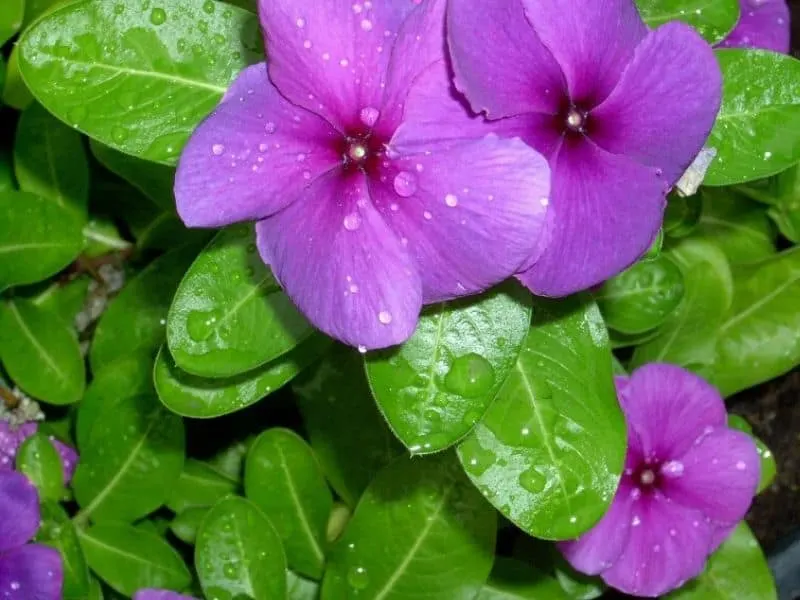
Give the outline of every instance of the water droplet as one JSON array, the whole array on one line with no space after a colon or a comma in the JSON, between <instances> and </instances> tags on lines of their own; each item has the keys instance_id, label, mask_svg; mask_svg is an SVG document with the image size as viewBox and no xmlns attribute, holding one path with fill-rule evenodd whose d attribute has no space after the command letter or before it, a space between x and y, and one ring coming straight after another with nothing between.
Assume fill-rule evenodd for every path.
<instances>
[{"instance_id":1,"label":"water droplet","mask_svg":"<svg viewBox=\"0 0 800 600\"><path fill-rule=\"evenodd\" d=\"M387 311L381 311L378 316L379 322L385 325L389 325L392 321L392 314Z\"/></svg>"},{"instance_id":2,"label":"water droplet","mask_svg":"<svg viewBox=\"0 0 800 600\"><path fill-rule=\"evenodd\" d=\"M357 590L364 590L369 584L369 578L366 569L360 566L349 569L347 576L347 581L351 587Z\"/></svg>"},{"instance_id":3,"label":"water droplet","mask_svg":"<svg viewBox=\"0 0 800 600\"><path fill-rule=\"evenodd\" d=\"M297 18L296 23L297 27L300 28L304 28L306 24L306 23L305 19L301 18Z\"/></svg>"},{"instance_id":4,"label":"water droplet","mask_svg":"<svg viewBox=\"0 0 800 600\"><path fill-rule=\"evenodd\" d=\"M212 0L206 0L203 5L203 10L208 14L213 14L215 10L215 2Z\"/></svg>"},{"instance_id":5,"label":"water droplet","mask_svg":"<svg viewBox=\"0 0 800 600\"><path fill-rule=\"evenodd\" d=\"M366 107L361 109L359 116L361 122L368 127L373 127L378 120L380 116L380 112L377 108L371 107Z\"/></svg>"},{"instance_id":6,"label":"water droplet","mask_svg":"<svg viewBox=\"0 0 800 600\"><path fill-rule=\"evenodd\" d=\"M366 346L360 345L357 348L359 353L364 354L366 354L367 350Z\"/></svg>"},{"instance_id":7,"label":"water droplet","mask_svg":"<svg viewBox=\"0 0 800 600\"><path fill-rule=\"evenodd\" d=\"M394 179L393 186L396 193L400 196L405 198L413 195L417 189L417 179L412 173L405 171L401 171Z\"/></svg>"},{"instance_id":8,"label":"water droplet","mask_svg":"<svg viewBox=\"0 0 800 600\"><path fill-rule=\"evenodd\" d=\"M684 471L684 464L680 461L674 460L665 463L661 468L661 473L667 477L673 478L677 478L682 476Z\"/></svg>"},{"instance_id":9,"label":"water droplet","mask_svg":"<svg viewBox=\"0 0 800 600\"><path fill-rule=\"evenodd\" d=\"M528 491L534 494L539 494L545 489L547 478L541 474L538 470L533 468L523 471L519 476L519 484Z\"/></svg>"},{"instance_id":10,"label":"water droplet","mask_svg":"<svg viewBox=\"0 0 800 600\"><path fill-rule=\"evenodd\" d=\"M129 137L129 133L127 129L120 127L114 127L112 130L112 139L117 143L122 143Z\"/></svg>"},{"instance_id":11,"label":"water droplet","mask_svg":"<svg viewBox=\"0 0 800 600\"><path fill-rule=\"evenodd\" d=\"M212 146L212 153L217 156L218 156L222 155L225 149L224 145L220 144L215 144L213 145Z\"/></svg>"},{"instance_id":12,"label":"water droplet","mask_svg":"<svg viewBox=\"0 0 800 600\"><path fill-rule=\"evenodd\" d=\"M638 515L634 515L631 522L631 526L636 527L640 525L641 524L641 520L639 516Z\"/></svg>"},{"instance_id":13,"label":"water droplet","mask_svg":"<svg viewBox=\"0 0 800 600\"><path fill-rule=\"evenodd\" d=\"M213 334L218 322L218 314L214 311L193 311L188 314L187 321L187 330L191 338L196 342L201 342L206 340Z\"/></svg>"},{"instance_id":14,"label":"water droplet","mask_svg":"<svg viewBox=\"0 0 800 600\"><path fill-rule=\"evenodd\" d=\"M265 130L268 134L272 134L276 132L276 127L275 123L271 122L267 122L265 125Z\"/></svg>"},{"instance_id":15,"label":"water droplet","mask_svg":"<svg viewBox=\"0 0 800 600\"><path fill-rule=\"evenodd\" d=\"M741 471L746 470L747 466L745 462L740 460L736 464L736 469Z\"/></svg>"},{"instance_id":16,"label":"water droplet","mask_svg":"<svg viewBox=\"0 0 800 600\"><path fill-rule=\"evenodd\" d=\"M488 392L495 380L495 372L489 361L476 353L470 353L454 360L444 379L444 385L450 392L467 398L476 397Z\"/></svg>"},{"instance_id":17,"label":"water droplet","mask_svg":"<svg viewBox=\"0 0 800 600\"><path fill-rule=\"evenodd\" d=\"M355 231L360 227L361 223L361 218L358 213L351 213L344 217L343 222L344 227L349 231Z\"/></svg>"},{"instance_id":18,"label":"water droplet","mask_svg":"<svg viewBox=\"0 0 800 600\"><path fill-rule=\"evenodd\" d=\"M446 205L452 208L452 207L456 207L458 204L458 197L453 194L447 194L445 197L445 201Z\"/></svg>"},{"instance_id":19,"label":"water droplet","mask_svg":"<svg viewBox=\"0 0 800 600\"><path fill-rule=\"evenodd\" d=\"M161 8L153 8L150 15L150 20L152 24L157 25L161 25L166 22L167 18L166 12Z\"/></svg>"},{"instance_id":20,"label":"water droplet","mask_svg":"<svg viewBox=\"0 0 800 600\"><path fill-rule=\"evenodd\" d=\"M362 30L367 31L371 31L373 28L373 24L371 20L367 19L363 19L360 24Z\"/></svg>"}]
</instances>

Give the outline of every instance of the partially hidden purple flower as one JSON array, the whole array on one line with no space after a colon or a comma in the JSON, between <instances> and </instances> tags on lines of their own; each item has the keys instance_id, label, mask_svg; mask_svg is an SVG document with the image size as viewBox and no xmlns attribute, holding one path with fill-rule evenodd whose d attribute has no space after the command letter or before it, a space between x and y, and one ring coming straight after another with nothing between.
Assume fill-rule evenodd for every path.
<instances>
[{"instance_id":1,"label":"partially hidden purple flower","mask_svg":"<svg viewBox=\"0 0 800 600\"><path fill-rule=\"evenodd\" d=\"M747 512L758 484L760 465L755 443L745 434L728 428L724 402L717 390L701 378L676 366L664 364L650 364L639 369L629 378L616 378L617 392L628 426L628 447L625 469L619 488L608 512L596 526L577 540L560 544L561 551L576 570L589 574L600 574L608 584L627 593L642 596L658 596L701 574L707 558L727 537Z\"/></svg>"},{"instance_id":2,"label":"partially hidden purple flower","mask_svg":"<svg viewBox=\"0 0 800 600\"><path fill-rule=\"evenodd\" d=\"M473 109L491 118L498 133L517 135L549 158L553 179L547 222L551 241L539 260L518 277L536 294L560 296L591 287L627 268L649 248L661 226L666 193L692 163L711 131L721 100L721 73L711 48L690 26L671 22L651 32L642 21L632 0L485 0L478 11L470 0L450 0L448 11L448 36L457 88L465 94Z\"/></svg>"},{"instance_id":3,"label":"partially hidden purple flower","mask_svg":"<svg viewBox=\"0 0 800 600\"><path fill-rule=\"evenodd\" d=\"M0 469L14 469L17 451L22 443L37 432L39 426L34 422L28 422L16 427L12 426L7 421L0 421ZM57 440L52 435L49 439L57 451L61 459L65 484L69 483L74 473L78 460L78 454L73 448Z\"/></svg>"},{"instance_id":4,"label":"partially hidden purple flower","mask_svg":"<svg viewBox=\"0 0 800 600\"><path fill-rule=\"evenodd\" d=\"M323 332L364 350L402 343L414 332L421 306L483 291L515 273L534 257L541 241L549 189L548 162L519 139L503 139L476 125L465 106L452 95L447 71L444 28L445 0L390 0L355 2L343 0L260 0L259 9L270 61L244 70L211 116L197 129L180 158L175 190L179 214L188 226L217 227L240 221L255 221L259 252L300 310ZM451 126L439 126L444 114Z\"/></svg>"},{"instance_id":5,"label":"partially hidden purple flower","mask_svg":"<svg viewBox=\"0 0 800 600\"><path fill-rule=\"evenodd\" d=\"M0 471L0 596L5 600L61 600L62 596L63 574L60 554L57 550L43 545L28 543L38 530L40 523L39 497L35 488L24 475L13 471Z\"/></svg>"},{"instance_id":6,"label":"partially hidden purple flower","mask_svg":"<svg viewBox=\"0 0 800 600\"><path fill-rule=\"evenodd\" d=\"M738 24L734 29L719 45L720 47L741 48L754 48L768 50L781 53L788 53L790 49L790 13L788 5L785 0L740 0L741 14Z\"/></svg>"},{"instance_id":7,"label":"partially hidden purple flower","mask_svg":"<svg viewBox=\"0 0 800 600\"><path fill-rule=\"evenodd\" d=\"M133 600L196 600L195 598L177 593L173 591L157 589L143 589L136 592L133 597Z\"/></svg>"}]
</instances>

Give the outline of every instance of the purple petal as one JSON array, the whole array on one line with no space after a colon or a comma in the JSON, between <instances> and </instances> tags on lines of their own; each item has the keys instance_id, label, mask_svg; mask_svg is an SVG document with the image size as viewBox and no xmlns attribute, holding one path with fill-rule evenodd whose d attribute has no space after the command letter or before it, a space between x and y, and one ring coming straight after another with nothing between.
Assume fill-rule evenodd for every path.
<instances>
[{"instance_id":1,"label":"purple petal","mask_svg":"<svg viewBox=\"0 0 800 600\"><path fill-rule=\"evenodd\" d=\"M50 439L60 456L64 473L64 480L65 484L69 484L75 471L79 458L77 451L73 448L51 437Z\"/></svg>"},{"instance_id":2,"label":"purple petal","mask_svg":"<svg viewBox=\"0 0 800 600\"><path fill-rule=\"evenodd\" d=\"M608 98L591 113L592 141L612 153L625 155L649 166L661 169L670 185L679 179L702 148L713 126L721 101L722 78L718 63L710 46L689 26L674 21L650 33L640 45L617 86ZM676 131L675 135L664 135Z\"/></svg>"},{"instance_id":3,"label":"purple petal","mask_svg":"<svg viewBox=\"0 0 800 600\"><path fill-rule=\"evenodd\" d=\"M502 140L493 134L485 138L415 155L405 156L394 161L385 186L375 185L371 190L376 207L399 237L415 261L423 285L423 303L428 304L483 291L513 275L544 241L544 226L549 190L549 170L546 160L520 140Z\"/></svg>"},{"instance_id":4,"label":"purple petal","mask_svg":"<svg viewBox=\"0 0 800 600\"><path fill-rule=\"evenodd\" d=\"M551 53L542 43L527 20L521 0L486 0L478 11L471 0L450 0L448 11L448 38L457 88L465 94L476 112L484 112L491 118L502 118L531 112L555 114L562 108L559 103L566 94L566 86L561 69Z\"/></svg>"},{"instance_id":5,"label":"purple petal","mask_svg":"<svg viewBox=\"0 0 800 600\"><path fill-rule=\"evenodd\" d=\"M636 432L641 441L644 455L659 461L678 459L705 433L725 426L727 419L724 403L718 391L703 379L677 366L666 364L649 364L635 371L629 380L627 388L619 396L629 427Z\"/></svg>"},{"instance_id":6,"label":"purple petal","mask_svg":"<svg viewBox=\"0 0 800 600\"><path fill-rule=\"evenodd\" d=\"M681 585L687 580L698 575L703 570L713 529L700 513L671 503L657 493L652 495L643 495L634 507L628 542L624 550L613 565L602 573L602 578L610 585L628 594L651 597L659 596Z\"/></svg>"},{"instance_id":7,"label":"purple petal","mask_svg":"<svg viewBox=\"0 0 800 600\"><path fill-rule=\"evenodd\" d=\"M676 503L699 510L712 520L724 523L735 523L743 518L751 503L759 481L760 463L756 447L751 438L742 432L725 429L718 429L705 436L680 459L683 467L681 476L667 479L662 486L665 494Z\"/></svg>"},{"instance_id":8,"label":"purple petal","mask_svg":"<svg viewBox=\"0 0 800 600\"><path fill-rule=\"evenodd\" d=\"M411 257L371 203L365 177L359 173L345 174L333 172L316 180L296 203L257 225L258 245L263 258L271 266L290 297L311 322L324 332L346 343L371 349L391 346L405 341L414 331L421 307L421 283Z\"/></svg>"},{"instance_id":9,"label":"purple petal","mask_svg":"<svg viewBox=\"0 0 800 600\"><path fill-rule=\"evenodd\" d=\"M34 536L39 527L40 521L39 499L36 489L25 476L14 471L2 471L0 475L0 552L4 552L24 544Z\"/></svg>"},{"instance_id":10,"label":"purple petal","mask_svg":"<svg viewBox=\"0 0 800 600\"><path fill-rule=\"evenodd\" d=\"M335 147L340 135L326 122L317 116L286 101L270 83L264 63L246 68L239 76L215 111L196 129L181 156L176 177L175 192L178 212L187 225L193 227L218 227L236 222L260 219L275 213L296 199L311 180L340 163L340 156Z\"/></svg>"},{"instance_id":11,"label":"purple petal","mask_svg":"<svg viewBox=\"0 0 800 600\"><path fill-rule=\"evenodd\" d=\"M292 102L322 116L343 132L359 120L360 110L366 108L381 109L383 102L386 74L393 44L404 21L419 4L409 0L355 2L340 0L259 0L259 13L267 44L270 77L282 94Z\"/></svg>"},{"instance_id":12,"label":"purple petal","mask_svg":"<svg viewBox=\"0 0 800 600\"><path fill-rule=\"evenodd\" d=\"M552 238L548 247L535 265L519 275L520 280L537 294L548 296L564 296L593 286L617 274L632 264L648 249L661 225L665 201L665 184L654 169L642 166L622 156L612 155L583 138L562 145L551 165L553 169L553 186L550 209L547 218Z\"/></svg>"},{"instance_id":13,"label":"purple petal","mask_svg":"<svg viewBox=\"0 0 800 600\"><path fill-rule=\"evenodd\" d=\"M16 456L19 447L25 439L37 431L37 424L33 422L25 423L17 427L11 427L7 421L0 421L0 469L14 469Z\"/></svg>"},{"instance_id":14,"label":"purple petal","mask_svg":"<svg viewBox=\"0 0 800 600\"><path fill-rule=\"evenodd\" d=\"M195 598L179 594L175 592L167 590L149 589L143 589L136 592L133 597L133 600L196 600Z\"/></svg>"},{"instance_id":15,"label":"purple petal","mask_svg":"<svg viewBox=\"0 0 800 600\"><path fill-rule=\"evenodd\" d=\"M523 0L527 16L537 34L562 68L573 103L587 110L599 104L610 94L633 56L635 48L646 35L647 30L632 0Z\"/></svg>"},{"instance_id":16,"label":"purple petal","mask_svg":"<svg viewBox=\"0 0 800 600\"><path fill-rule=\"evenodd\" d=\"M736 28L718 45L722 47L745 48L758 48L783 53L790 53L790 12L786 0L740 0L741 16Z\"/></svg>"},{"instance_id":17,"label":"purple petal","mask_svg":"<svg viewBox=\"0 0 800 600\"><path fill-rule=\"evenodd\" d=\"M632 493L633 489L627 481L623 480L608 511L598 524L575 541L558 543L559 549L567 560L575 569L585 574L594 575L601 573L614 564L627 545L631 527L633 500Z\"/></svg>"},{"instance_id":18,"label":"purple petal","mask_svg":"<svg viewBox=\"0 0 800 600\"><path fill-rule=\"evenodd\" d=\"M63 573L61 557L57 550L43 545L29 544L4 552L0 557L0 596L5 600L62 600Z\"/></svg>"},{"instance_id":19,"label":"purple petal","mask_svg":"<svg viewBox=\"0 0 800 600\"><path fill-rule=\"evenodd\" d=\"M736 523L724 524L713 524L715 525L709 547L709 555L715 551L727 540L737 527L739 523L735 522Z\"/></svg>"}]
</instances>

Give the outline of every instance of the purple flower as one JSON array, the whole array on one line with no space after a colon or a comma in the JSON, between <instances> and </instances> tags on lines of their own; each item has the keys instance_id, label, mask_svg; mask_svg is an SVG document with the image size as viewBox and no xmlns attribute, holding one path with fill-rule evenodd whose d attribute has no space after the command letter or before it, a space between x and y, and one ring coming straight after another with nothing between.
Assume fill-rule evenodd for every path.
<instances>
[{"instance_id":1,"label":"purple flower","mask_svg":"<svg viewBox=\"0 0 800 600\"><path fill-rule=\"evenodd\" d=\"M269 64L250 67L238 77L215 112L197 129L180 159L175 188L178 211L188 226L216 227L239 221L255 220L259 251L297 306L322 331L349 344L375 349L403 342L414 332L421 305L479 292L515 273L535 255L544 225L550 174L545 160L519 139L501 139L477 123L451 92L445 61L444 0L390 0L355 2L340 0L261 0L259 10L269 52Z\"/></svg>"},{"instance_id":2,"label":"purple flower","mask_svg":"<svg viewBox=\"0 0 800 600\"><path fill-rule=\"evenodd\" d=\"M132 600L196 600L195 598L179 594L175 592L167 590L151 589L143 589L136 592Z\"/></svg>"},{"instance_id":3,"label":"purple flower","mask_svg":"<svg viewBox=\"0 0 800 600\"><path fill-rule=\"evenodd\" d=\"M553 175L551 206L547 216L547 226L552 239L539 260L519 277L535 293L558 297L590 287L624 270L649 248L661 224L667 190L679 179L701 149L713 125L721 100L721 74L712 50L691 27L673 22L649 32L631 0L485 0L478 11L470 0L450 0L448 12L448 32L456 86L465 94L473 109L494 120L497 133L517 135L548 157Z\"/></svg>"},{"instance_id":4,"label":"purple flower","mask_svg":"<svg viewBox=\"0 0 800 600\"><path fill-rule=\"evenodd\" d=\"M14 469L17 451L22 443L29 437L36 433L39 426L34 422L25 423L17 427L12 427L7 421L0 421L0 469ZM50 440L61 457L65 484L69 483L74 473L78 460L78 453L72 448L62 443L51 436Z\"/></svg>"},{"instance_id":5,"label":"purple flower","mask_svg":"<svg viewBox=\"0 0 800 600\"><path fill-rule=\"evenodd\" d=\"M790 15L789 8L785 0L740 0L741 12L740 20L734 30L718 45L722 47L747 48L758 48L783 53L788 53L790 49Z\"/></svg>"},{"instance_id":6,"label":"purple flower","mask_svg":"<svg viewBox=\"0 0 800 600\"><path fill-rule=\"evenodd\" d=\"M26 543L37 533L40 522L39 501L37 491L24 475L13 471L0 471L0 597L6 600L61 600L63 576L61 558L58 551L47 546Z\"/></svg>"},{"instance_id":7,"label":"purple flower","mask_svg":"<svg viewBox=\"0 0 800 600\"><path fill-rule=\"evenodd\" d=\"M745 434L728 428L724 402L717 390L696 375L672 365L650 364L639 369L629 378L617 378L617 392L628 423L628 449L625 472L609 511L594 528L577 540L560 544L560 549L575 568L587 574L600 574L608 584L627 593L643 596L657 596L677 587L701 572L707 558L724 540L746 513L759 482L759 459L754 442Z\"/></svg>"}]
</instances>

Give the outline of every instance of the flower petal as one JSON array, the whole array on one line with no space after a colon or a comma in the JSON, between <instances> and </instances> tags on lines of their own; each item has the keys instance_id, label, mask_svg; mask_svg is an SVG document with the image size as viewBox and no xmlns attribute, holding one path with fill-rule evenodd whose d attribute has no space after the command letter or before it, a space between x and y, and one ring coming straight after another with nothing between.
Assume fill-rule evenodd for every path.
<instances>
[{"instance_id":1,"label":"flower petal","mask_svg":"<svg viewBox=\"0 0 800 600\"><path fill-rule=\"evenodd\" d=\"M559 104L566 92L566 86L561 69L551 53L542 43L527 20L521 0L485 0L478 11L471 0L451 0L448 9L448 41L454 69L456 86L465 94L476 112L484 112L491 118L500 118L533 112L555 114L562 108Z\"/></svg>"},{"instance_id":2,"label":"flower petal","mask_svg":"<svg viewBox=\"0 0 800 600\"><path fill-rule=\"evenodd\" d=\"M279 94L268 78L265 63L246 68L239 76L215 111L196 129L181 156L176 176L175 192L178 212L187 225L193 227L218 227L241 221L261 219L276 212L294 200L311 180L338 164L341 158L335 150L335 141L341 137L326 121L307 111L292 105Z\"/></svg>"},{"instance_id":3,"label":"flower petal","mask_svg":"<svg viewBox=\"0 0 800 600\"><path fill-rule=\"evenodd\" d=\"M602 102L616 85L625 67L630 61L636 47L648 32L632 0L523 0L527 17L541 40L554 56L564 72L572 102L587 110Z\"/></svg>"},{"instance_id":4,"label":"flower petal","mask_svg":"<svg viewBox=\"0 0 800 600\"><path fill-rule=\"evenodd\" d=\"M397 158L385 172L386 185L373 185L371 192L377 208L408 249L422 278L423 304L438 302L483 291L513 275L543 244L546 207L549 190L549 169L545 159L519 140L503 140L491 134L485 138Z\"/></svg>"},{"instance_id":5,"label":"flower petal","mask_svg":"<svg viewBox=\"0 0 800 600\"><path fill-rule=\"evenodd\" d=\"M612 153L625 155L649 166L662 169L668 184L677 181L690 165L703 146L713 126L721 101L722 79L720 69L711 47L690 27L674 21L652 31L639 46L616 88L605 101L592 112L592 141Z\"/></svg>"},{"instance_id":6,"label":"flower petal","mask_svg":"<svg viewBox=\"0 0 800 600\"><path fill-rule=\"evenodd\" d=\"M631 527L634 498L631 493L634 489L624 478L608 511L597 525L576 540L557 544L559 549L570 564L577 570L585 574L594 575L601 573L615 563L627 545Z\"/></svg>"},{"instance_id":7,"label":"flower petal","mask_svg":"<svg viewBox=\"0 0 800 600\"><path fill-rule=\"evenodd\" d=\"M563 143L551 164L553 171L551 202L547 219L552 238L543 255L533 267L519 275L520 280L537 294L548 296L564 296L593 286L617 274L632 264L647 250L660 228L665 204L665 186L655 170L638 164L622 156L613 155L599 148L585 138L575 142Z\"/></svg>"},{"instance_id":8,"label":"flower petal","mask_svg":"<svg viewBox=\"0 0 800 600\"><path fill-rule=\"evenodd\" d=\"M136 592L133 597L133 600L195 600L193 597L185 596L169 590L149 589L143 589Z\"/></svg>"},{"instance_id":9,"label":"flower petal","mask_svg":"<svg viewBox=\"0 0 800 600\"><path fill-rule=\"evenodd\" d=\"M40 520L39 499L36 489L23 474L13 471L2 471L0 475L0 553L24 544L34 536L39 527Z\"/></svg>"},{"instance_id":10,"label":"flower petal","mask_svg":"<svg viewBox=\"0 0 800 600\"><path fill-rule=\"evenodd\" d=\"M790 53L790 13L788 5L785 0L740 0L741 12L740 20L734 30L718 45L722 47L743 48L758 48L783 53Z\"/></svg>"},{"instance_id":11,"label":"flower petal","mask_svg":"<svg viewBox=\"0 0 800 600\"><path fill-rule=\"evenodd\" d=\"M51 438L52 443L56 449L61 459L64 476L64 481L67 485L71 480L77 466L79 455L75 449L55 439Z\"/></svg>"},{"instance_id":12,"label":"flower petal","mask_svg":"<svg viewBox=\"0 0 800 600\"><path fill-rule=\"evenodd\" d=\"M22 442L37 431L37 424L34 422L28 422L16 427L12 427L7 421L0 421L0 469L14 469L16 456L18 450Z\"/></svg>"},{"instance_id":13,"label":"flower petal","mask_svg":"<svg viewBox=\"0 0 800 600\"><path fill-rule=\"evenodd\" d=\"M698 438L717 428L725 427L727 415L724 403L718 391L701 377L674 365L653 363L643 366L634 372L624 393L619 396L629 427L635 431L642 444L644 456L660 461L678 459L689 450Z\"/></svg>"},{"instance_id":14,"label":"flower petal","mask_svg":"<svg viewBox=\"0 0 800 600\"><path fill-rule=\"evenodd\" d=\"M677 503L701 511L712 520L724 523L735 523L743 518L751 503L759 482L760 464L756 447L751 438L742 432L725 429L718 429L705 436L680 459L683 469L681 476L666 479L662 487L664 493Z\"/></svg>"},{"instance_id":15,"label":"flower petal","mask_svg":"<svg viewBox=\"0 0 800 600\"><path fill-rule=\"evenodd\" d=\"M62 600L63 572L61 557L58 551L46 546L35 544L29 544L4 552L0 557L0 588L3 600Z\"/></svg>"},{"instance_id":16,"label":"flower petal","mask_svg":"<svg viewBox=\"0 0 800 600\"><path fill-rule=\"evenodd\" d=\"M257 225L257 241L263 259L269 264L293 301L313 324L329 335L351 345L374 349L398 344L406 340L415 329L421 307L421 283L411 258L371 203L364 176L360 173L346 174L333 172L316 180L298 201Z\"/></svg>"},{"instance_id":17,"label":"flower petal","mask_svg":"<svg viewBox=\"0 0 800 600\"><path fill-rule=\"evenodd\" d=\"M702 571L707 557L712 528L699 512L671 503L659 494L644 494L633 508L633 518L626 547L612 567L602 573L602 578L610 585L628 594L651 597L659 596L681 585L687 580L696 576Z\"/></svg>"},{"instance_id":18,"label":"flower petal","mask_svg":"<svg viewBox=\"0 0 800 600\"><path fill-rule=\"evenodd\" d=\"M359 119L360 110L366 108L381 109L386 75L392 44L406 18L418 5L411 0L400 0L367 2L338 0L320 0L313 2L293 0L259 0L259 13L267 44L270 77L279 91L292 102L322 116L343 132Z\"/></svg>"}]
</instances>

